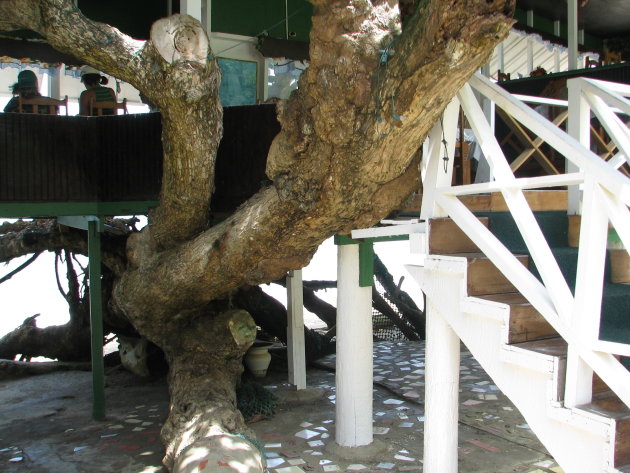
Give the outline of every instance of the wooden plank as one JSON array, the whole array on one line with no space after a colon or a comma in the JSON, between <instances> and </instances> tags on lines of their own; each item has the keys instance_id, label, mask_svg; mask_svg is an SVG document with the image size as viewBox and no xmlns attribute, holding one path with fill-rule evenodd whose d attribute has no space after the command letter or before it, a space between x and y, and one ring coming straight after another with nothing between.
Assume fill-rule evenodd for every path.
<instances>
[{"instance_id":1,"label":"wooden plank","mask_svg":"<svg viewBox=\"0 0 630 473\"><path fill-rule=\"evenodd\" d=\"M568 245L575 248L579 247L580 227L581 223L581 215L568 215Z\"/></svg>"},{"instance_id":2,"label":"wooden plank","mask_svg":"<svg viewBox=\"0 0 630 473\"><path fill-rule=\"evenodd\" d=\"M563 359L566 358L567 350L567 343L562 337L526 342L517 345L521 348L533 351L539 353L558 357Z\"/></svg>"},{"instance_id":3,"label":"wooden plank","mask_svg":"<svg viewBox=\"0 0 630 473\"><path fill-rule=\"evenodd\" d=\"M614 465L618 466L630 464L630 409L619 399L617 395L595 376L600 382L594 381L594 393L593 401L589 407L593 410L616 420L615 448L614 455ZM596 388L595 385L600 385L605 388L601 390Z\"/></svg>"},{"instance_id":4,"label":"wooden plank","mask_svg":"<svg viewBox=\"0 0 630 473\"><path fill-rule=\"evenodd\" d=\"M524 194L528 203L533 211L554 211L567 209L567 190L526 190ZM459 196L460 200L473 212L490 211L507 211L508 209L502 194L498 192L490 194Z\"/></svg>"},{"instance_id":5,"label":"wooden plank","mask_svg":"<svg viewBox=\"0 0 630 473\"><path fill-rule=\"evenodd\" d=\"M511 283L486 256L481 253L462 253L468 260L467 284L468 290L468 295L472 296L512 292L517 292L515 287ZM515 255L517 259L523 266L527 267L528 263L528 255Z\"/></svg>"},{"instance_id":6,"label":"wooden plank","mask_svg":"<svg viewBox=\"0 0 630 473\"><path fill-rule=\"evenodd\" d=\"M563 190L532 190L523 192L530 207L533 211L555 211L567 209L567 192ZM508 209L502 194L493 192L490 211L507 211Z\"/></svg>"},{"instance_id":7,"label":"wooden plank","mask_svg":"<svg viewBox=\"0 0 630 473\"><path fill-rule=\"evenodd\" d=\"M461 196L460 199L468 209L474 212L479 211L489 211L491 204L491 194L485 194L481 195L471 195Z\"/></svg>"},{"instance_id":8,"label":"wooden plank","mask_svg":"<svg viewBox=\"0 0 630 473\"><path fill-rule=\"evenodd\" d=\"M429 242L429 254L445 254L468 253L476 253L481 251L479 249L470 239L455 223L452 219L448 218L430 219L428 236ZM484 217L479 219L484 226L488 228L488 218Z\"/></svg>"},{"instance_id":9,"label":"wooden plank","mask_svg":"<svg viewBox=\"0 0 630 473\"><path fill-rule=\"evenodd\" d=\"M618 419L616 425L615 445L614 462L615 466L620 466L630 464L630 418L624 418L622 419Z\"/></svg>"},{"instance_id":10,"label":"wooden plank","mask_svg":"<svg viewBox=\"0 0 630 473\"><path fill-rule=\"evenodd\" d=\"M616 283L630 283L630 256L626 249L609 249L610 254L611 268L611 282Z\"/></svg>"},{"instance_id":11,"label":"wooden plank","mask_svg":"<svg viewBox=\"0 0 630 473\"><path fill-rule=\"evenodd\" d=\"M529 341L546 339L559 336L553 328L535 308L528 302L526 298L519 293L506 293L504 294L494 294L483 296L481 298L510 305L509 335L508 338L508 344L520 343Z\"/></svg>"}]
</instances>

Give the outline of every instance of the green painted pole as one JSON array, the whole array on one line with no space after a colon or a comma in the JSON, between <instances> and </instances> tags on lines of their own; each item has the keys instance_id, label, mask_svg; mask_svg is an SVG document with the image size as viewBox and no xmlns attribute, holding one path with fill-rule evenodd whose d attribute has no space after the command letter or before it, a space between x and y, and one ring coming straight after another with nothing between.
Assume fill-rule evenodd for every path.
<instances>
[{"instance_id":1,"label":"green painted pole","mask_svg":"<svg viewBox=\"0 0 630 473\"><path fill-rule=\"evenodd\" d=\"M98 420L103 420L105 416L104 371L103 344L103 325L101 279L101 243L99 231L99 220L88 220L88 247L89 269L90 311L91 339L92 375L93 385L93 419Z\"/></svg>"}]
</instances>

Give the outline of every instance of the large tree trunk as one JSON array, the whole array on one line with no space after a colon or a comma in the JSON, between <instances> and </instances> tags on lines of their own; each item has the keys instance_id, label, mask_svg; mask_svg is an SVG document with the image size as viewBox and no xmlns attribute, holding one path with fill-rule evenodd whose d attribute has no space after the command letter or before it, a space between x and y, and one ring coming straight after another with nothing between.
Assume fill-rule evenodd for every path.
<instances>
[{"instance_id":1,"label":"large tree trunk","mask_svg":"<svg viewBox=\"0 0 630 473\"><path fill-rule=\"evenodd\" d=\"M170 366L169 381L171 404L169 416L162 430L162 438L166 445L165 464L171 468L182 452L195 443L206 438L229 433L253 436L236 407L235 387L239 381L243 370L242 357L256 338L256 324L247 312L240 310L230 310L219 314L198 313L193 320L185 319L171 327L179 334L176 340L171 339L162 343Z\"/></svg>"},{"instance_id":2,"label":"large tree trunk","mask_svg":"<svg viewBox=\"0 0 630 473\"><path fill-rule=\"evenodd\" d=\"M128 239L127 251L128 265L121 270L114 289L114 304L139 332L162 348L171 364L171 415L163 431L169 468L200 437L247 431L235 408L234 390L246 344L225 331L224 316L205 316L207 305L246 286L269 282L306 265L321 242L334 234L372 225L392 211L418 187L421 144L451 98L475 70L486 62L495 44L505 36L511 26L514 0L420 0L401 33L398 2L387 0L312 0L314 11L310 43L311 64L300 80L299 89L278 109L282 130L271 145L266 172L274 184L260 191L224 222L208 229L216 150L221 134L218 67L205 48L199 22L183 15L164 20L176 28L154 27L150 42L135 41L109 26L86 19L70 0L0 0L0 30L30 28L45 37L53 46L135 86L160 108L163 116L164 172L160 203L147 228ZM173 38L159 35L174 30Z\"/></svg>"}]
</instances>

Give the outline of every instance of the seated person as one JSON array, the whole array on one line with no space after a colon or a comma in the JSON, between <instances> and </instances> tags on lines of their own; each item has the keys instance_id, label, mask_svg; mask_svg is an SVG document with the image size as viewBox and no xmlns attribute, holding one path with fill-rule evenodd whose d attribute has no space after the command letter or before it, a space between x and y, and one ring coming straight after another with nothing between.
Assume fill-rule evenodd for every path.
<instances>
[{"instance_id":1,"label":"seated person","mask_svg":"<svg viewBox=\"0 0 630 473\"><path fill-rule=\"evenodd\" d=\"M41 96L38 89L38 79L34 72L30 70L23 70L18 75L18 81L11 86L14 97L9 101L4 109L4 113L17 113L19 110L19 96L25 99L29 99ZM23 113L33 113L33 106L29 104L25 104L23 107ZM48 106L40 106L39 113L48 113Z\"/></svg>"},{"instance_id":2,"label":"seated person","mask_svg":"<svg viewBox=\"0 0 630 473\"><path fill-rule=\"evenodd\" d=\"M97 102L110 101L116 101L116 96L114 90L110 88L101 86L108 84L108 79L104 76L100 75L99 71L89 66L83 66L81 69L81 82L83 82L87 90L82 92L79 99L79 115L83 115L88 116L92 115L90 104L93 101ZM114 109L109 110L105 109L103 114L110 115L114 115Z\"/></svg>"}]
</instances>

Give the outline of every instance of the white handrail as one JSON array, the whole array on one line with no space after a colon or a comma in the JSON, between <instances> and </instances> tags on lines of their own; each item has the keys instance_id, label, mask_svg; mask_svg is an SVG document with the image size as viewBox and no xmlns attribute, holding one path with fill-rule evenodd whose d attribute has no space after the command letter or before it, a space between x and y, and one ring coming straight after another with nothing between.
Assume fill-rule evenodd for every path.
<instances>
[{"instance_id":1,"label":"white handrail","mask_svg":"<svg viewBox=\"0 0 630 473\"><path fill-rule=\"evenodd\" d=\"M579 116L586 121L579 126L586 130L590 125L590 109L595 114L620 151L607 163L575 139L523 103L481 75L475 75L457 96L493 173L494 181L451 187L449 178L425 180L422 216L431 217L436 209L449 215L455 222L545 318L568 343L570 351L565 398L567 405L590 401L590 382L583 376L591 376L593 369L613 389L626 404L630 405L630 374L611 354L630 355L630 343L626 344L598 340L605 252L607 223L611 222L626 248L630 248L630 179L617 170L630 154L630 132L618 116L619 112L630 114L630 86L580 78L571 80L582 96L580 105L589 108ZM523 194L524 189L579 185L585 186L575 297L571 292ZM525 178L515 177L472 90L493 102L534 133L542 140L565 156L580 171L556 175ZM486 227L482 225L457 197L487 192L501 192L542 278L541 284ZM429 157L428 169L440 165L432 162L442 155L434 151ZM449 127L457 127L456 122L448 120ZM436 127L433 140L440 138ZM446 130L447 135L453 136L453 130Z\"/></svg>"}]
</instances>

